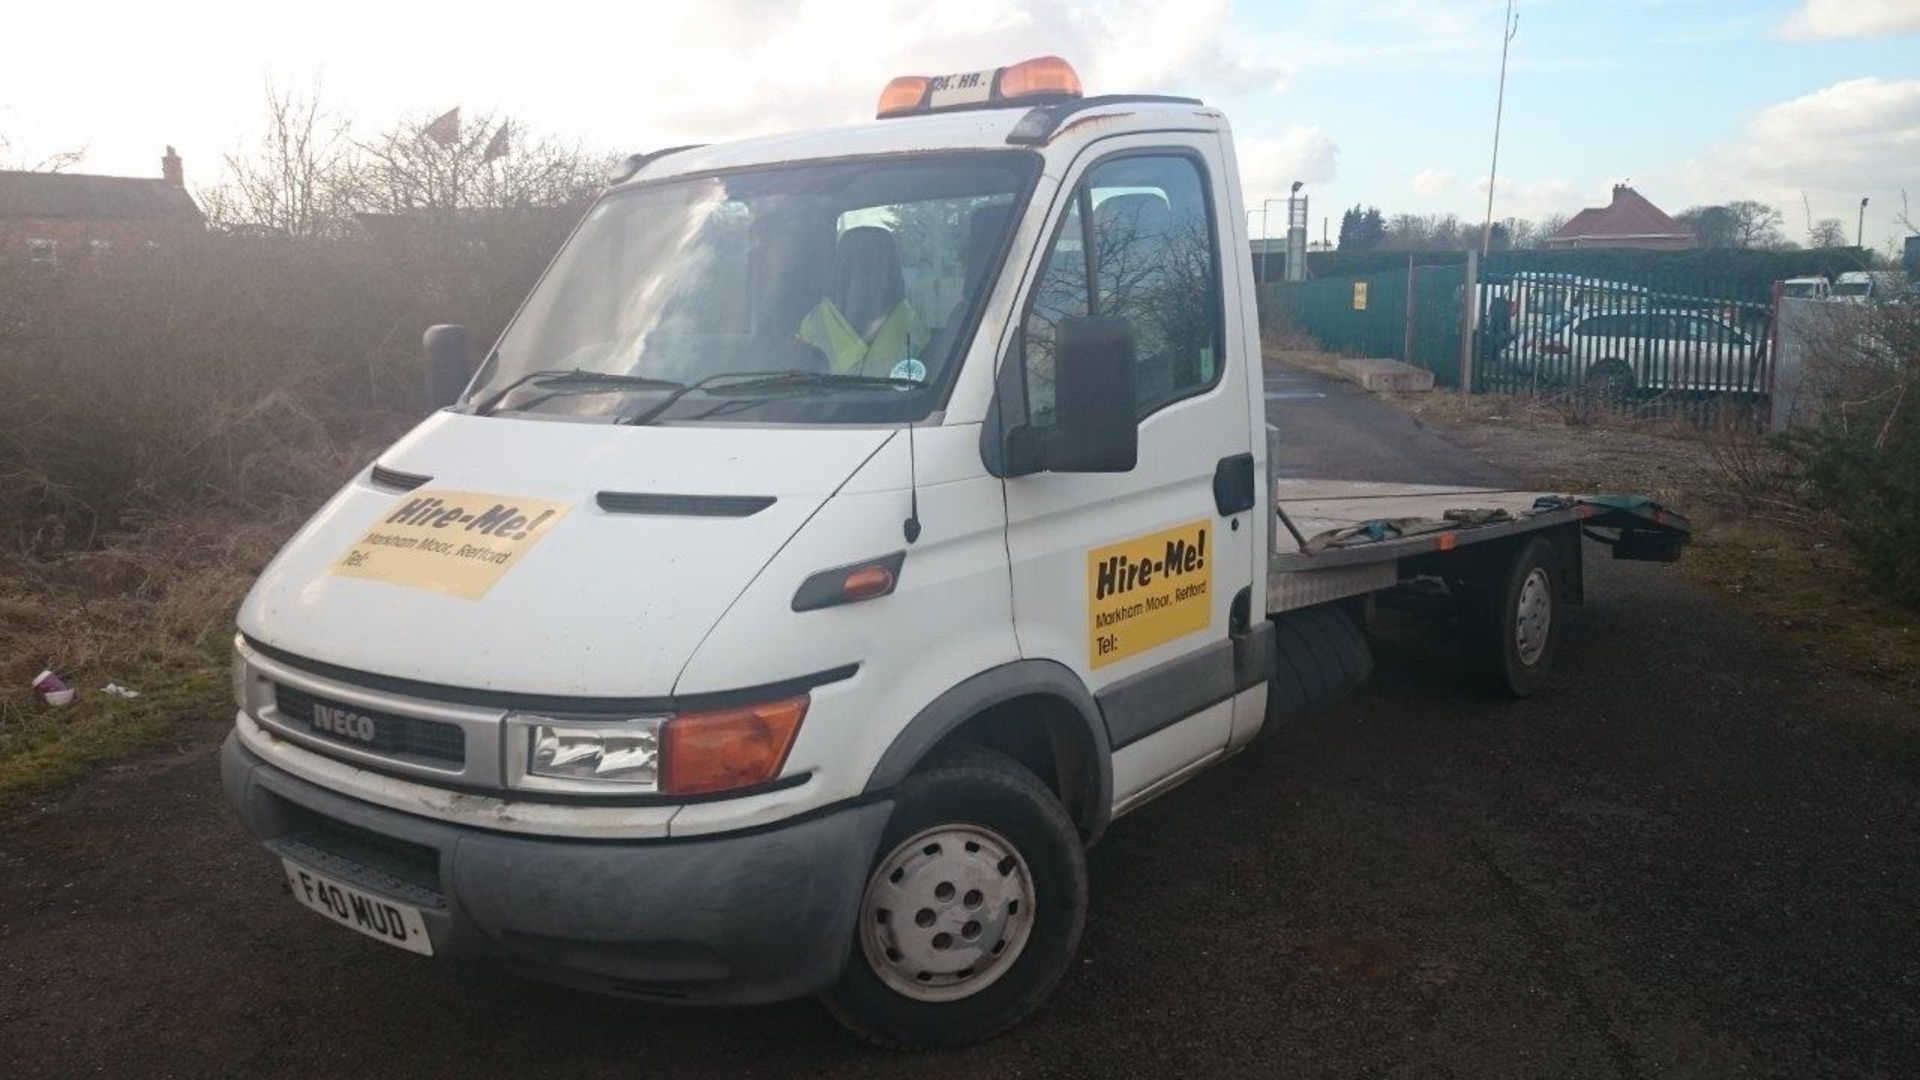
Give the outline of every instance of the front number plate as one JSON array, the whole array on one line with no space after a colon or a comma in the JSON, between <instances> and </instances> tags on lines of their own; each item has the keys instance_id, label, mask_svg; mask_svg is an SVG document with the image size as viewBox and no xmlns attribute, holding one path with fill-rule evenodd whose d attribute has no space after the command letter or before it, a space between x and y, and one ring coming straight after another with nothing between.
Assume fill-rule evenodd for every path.
<instances>
[{"instance_id":1,"label":"front number plate","mask_svg":"<svg viewBox=\"0 0 1920 1080\"><path fill-rule=\"evenodd\" d=\"M432 955L433 949L418 909L370 894L289 860L282 861L293 896L304 906L344 926L392 945L423 955Z\"/></svg>"}]
</instances>

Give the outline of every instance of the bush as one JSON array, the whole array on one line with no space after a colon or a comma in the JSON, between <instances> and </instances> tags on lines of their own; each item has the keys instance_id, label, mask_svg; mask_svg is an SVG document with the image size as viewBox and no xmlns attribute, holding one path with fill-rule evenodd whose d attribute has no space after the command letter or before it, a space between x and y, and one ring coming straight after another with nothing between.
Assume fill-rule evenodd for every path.
<instances>
[{"instance_id":1,"label":"bush","mask_svg":"<svg viewBox=\"0 0 1920 1080\"><path fill-rule=\"evenodd\" d=\"M1920 610L1920 385L1920 305L1888 304L1859 312L1859 318L1839 320L1815 341L1809 377L1818 380L1822 411L1812 426L1785 435L1781 448L1796 467L1808 503L1836 521L1862 567L1896 602Z\"/></svg>"},{"instance_id":2,"label":"bush","mask_svg":"<svg viewBox=\"0 0 1920 1080\"><path fill-rule=\"evenodd\" d=\"M1795 438L1794 446L1819 505L1836 516L1863 569L1897 602L1920 610L1920 440L1909 435L1882 447L1858 435L1824 426Z\"/></svg>"},{"instance_id":3,"label":"bush","mask_svg":"<svg viewBox=\"0 0 1920 1080\"><path fill-rule=\"evenodd\" d=\"M433 322L468 322L476 341L491 341L548 259L571 219L530 218L523 221L449 222L445 228L408 228L330 241L212 235L55 266L0 264L0 543L17 552L44 555L95 546L113 534L189 508L226 506L249 510L312 502L423 413L417 356L421 331Z\"/></svg>"}]
</instances>

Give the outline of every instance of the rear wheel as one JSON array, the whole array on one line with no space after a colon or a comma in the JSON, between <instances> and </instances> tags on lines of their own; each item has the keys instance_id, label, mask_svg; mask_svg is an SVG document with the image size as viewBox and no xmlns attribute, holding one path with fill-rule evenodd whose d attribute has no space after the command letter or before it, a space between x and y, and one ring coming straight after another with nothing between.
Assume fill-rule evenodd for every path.
<instances>
[{"instance_id":1,"label":"rear wheel","mask_svg":"<svg viewBox=\"0 0 1920 1080\"><path fill-rule=\"evenodd\" d=\"M1551 541L1537 537L1523 545L1502 573L1469 592L1464 599L1469 632L1466 644L1468 664L1477 681L1493 693L1516 698L1529 696L1539 689L1549 673L1564 629L1561 570L1557 549Z\"/></svg>"},{"instance_id":2,"label":"rear wheel","mask_svg":"<svg viewBox=\"0 0 1920 1080\"><path fill-rule=\"evenodd\" d=\"M1373 663L1371 648L1358 624L1341 608L1331 605L1282 613L1273 617L1275 649L1273 676L1268 685L1265 721L1270 724L1291 720L1331 706L1371 675Z\"/></svg>"},{"instance_id":3,"label":"rear wheel","mask_svg":"<svg viewBox=\"0 0 1920 1080\"><path fill-rule=\"evenodd\" d=\"M863 896L846 972L822 998L834 1016L857 1034L883 1046L905 1049L962 1045L989 1038L1025 1018L1043 1001L1068 966L1079 942L1086 911L1086 870L1079 836L1060 802L1033 774L1006 756L975 746L947 751L901 785Z\"/></svg>"},{"instance_id":4,"label":"rear wheel","mask_svg":"<svg viewBox=\"0 0 1920 1080\"><path fill-rule=\"evenodd\" d=\"M1621 404L1630 399L1636 388L1636 381L1632 367L1618 359L1606 359L1596 363L1588 369L1585 379L1587 389L1609 404Z\"/></svg>"}]
</instances>

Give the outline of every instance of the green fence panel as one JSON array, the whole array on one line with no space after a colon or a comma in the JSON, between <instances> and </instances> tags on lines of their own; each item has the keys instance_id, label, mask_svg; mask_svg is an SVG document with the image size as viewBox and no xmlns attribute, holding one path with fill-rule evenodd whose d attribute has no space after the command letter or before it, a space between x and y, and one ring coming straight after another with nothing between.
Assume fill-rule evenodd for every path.
<instances>
[{"instance_id":1,"label":"green fence panel","mask_svg":"<svg viewBox=\"0 0 1920 1080\"><path fill-rule=\"evenodd\" d=\"M1404 361L1433 373L1437 385L1451 387L1459 386L1462 343L1461 324L1468 307L1464 293L1465 268L1457 266L1416 266L1411 280L1413 301L1409 314L1408 347Z\"/></svg>"},{"instance_id":2,"label":"green fence panel","mask_svg":"<svg viewBox=\"0 0 1920 1080\"><path fill-rule=\"evenodd\" d=\"M1438 383L1457 386L1460 350L1460 323L1464 309L1464 267L1426 265L1356 276L1325 278L1271 286L1263 306L1263 327L1288 328L1306 333L1328 350L1345 354L1396 359L1434 372Z\"/></svg>"},{"instance_id":3,"label":"green fence panel","mask_svg":"<svg viewBox=\"0 0 1920 1080\"><path fill-rule=\"evenodd\" d=\"M1780 259L1757 260L1744 254L1688 253L1686 258L1662 258L1663 252L1497 252L1480 267L1472 300L1465 295L1465 264L1416 260L1395 269L1270 286L1263 308L1263 326L1301 331L1336 353L1398 359L1434 373L1437 386L1458 387L1463 346L1473 354L1474 389L1552 398L1600 395L1611 406L1642 416L1672 416L1704 423L1723 416L1746 420L1764 416L1772 390L1773 304L1768 273L1784 265Z\"/></svg>"}]
</instances>

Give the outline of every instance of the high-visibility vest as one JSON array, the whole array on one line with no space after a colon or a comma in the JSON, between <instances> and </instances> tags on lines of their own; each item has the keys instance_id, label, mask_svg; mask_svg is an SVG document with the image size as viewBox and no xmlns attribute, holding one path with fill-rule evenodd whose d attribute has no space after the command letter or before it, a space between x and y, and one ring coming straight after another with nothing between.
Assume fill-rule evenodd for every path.
<instances>
[{"instance_id":1,"label":"high-visibility vest","mask_svg":"<svg viewBox=\"0 0 1920 1080\"><path fill-rule=\"evenodd\" d=\"M834 373L885 375L900 361L915 356L916 348L924 347L929 335L911 304L903 298L875 331L871 339L864 339L831 300L822 300L803 320L796 336L823 351Z\"/></svg>"}]
</instances>

